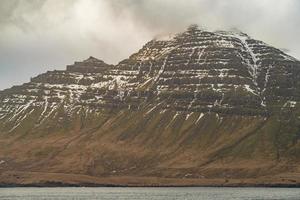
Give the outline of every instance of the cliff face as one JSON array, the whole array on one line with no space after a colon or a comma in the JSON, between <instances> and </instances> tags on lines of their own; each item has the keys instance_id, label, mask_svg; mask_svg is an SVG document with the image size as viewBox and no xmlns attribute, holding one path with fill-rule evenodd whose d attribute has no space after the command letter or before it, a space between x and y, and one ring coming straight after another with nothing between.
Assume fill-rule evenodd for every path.
<instances>
[{"instance_id":1,"label":"cliff face","mask_svg":"<svg viewBox=\"0 0 300 200\"><path fill-rule=\"evenodd\" d=\"M60 181L64 183L94 182L99 183L99 178L118 177L128 177L121 182L105 179L104 183L125 184L135 179L137 185L155 183L146 178L155 177L162 180L172 179L171 184L187 182L191 184L213 183L206 180L230 180L241 180L256 183L267 183L299 184L300 138L300 62L279 50L240 32L208 32L191 25L188 30L175 36L169 40L153 40L144 45L141 50L114 66L92 57L82 62L76 62L62 71L49 71L34 78L30 82L0 92L0 175L3 183L37 183L41 181ZM90 177L75 180L70 175L78 177L85 175ZM55 174L55 178L51 180L49 173Z\"/></svg>"}]
</instances>

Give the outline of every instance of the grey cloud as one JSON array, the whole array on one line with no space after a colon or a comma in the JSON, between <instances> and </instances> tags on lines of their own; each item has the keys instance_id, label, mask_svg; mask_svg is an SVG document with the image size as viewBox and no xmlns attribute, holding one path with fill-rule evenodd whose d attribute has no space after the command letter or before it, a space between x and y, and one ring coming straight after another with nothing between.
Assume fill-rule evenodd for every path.
<instances>
[{"instance_id":1,"label":"grey cloud","mask_svg":"<svg viewBox=\"0 0 300 200\"><path fill-rule=\"evenodd\" d=\"M196 23L205 28L212 30L237 28L256 38L283 49L288 49L293 56L300 58L300 15L300 1L295 0L244 0L134 0L0 0L0 89L28 81L30 77L47 70L58 69L64 69L65 65L92 55L101 58L110 63L116 63L136 51L146 42L156 36L179 32L185 29L188 25Z\"/></svg>"}]
</instances>

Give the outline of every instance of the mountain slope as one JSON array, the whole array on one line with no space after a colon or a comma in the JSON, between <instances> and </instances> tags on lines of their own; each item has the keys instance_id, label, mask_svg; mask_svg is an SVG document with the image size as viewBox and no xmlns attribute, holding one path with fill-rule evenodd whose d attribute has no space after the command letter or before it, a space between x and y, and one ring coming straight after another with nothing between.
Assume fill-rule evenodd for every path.
<instances>
[{"instance_id":1,"label":"mountain slope","mask_svg":"<svg viewBox=\"0 0 300 200\"><path fill-rule=\"evenodd\" d=\"M64 184L97 184L148 185L152 184L171 185L203 185L274 184L299 185L300 181L299 169L300 153L300 62L281 51L262 42L253 39L244 33L219 31L211 32L201 30L192 25L186 31L175 36L169 40L153 40L144 45L141 50L114 66L92 57L68 66L66 70L58 71L49 71L34 78L30 82L0 92L0 167L1 179L4 184L44 184L50 182L60 182Z\"/></svg>"}]
</instances>

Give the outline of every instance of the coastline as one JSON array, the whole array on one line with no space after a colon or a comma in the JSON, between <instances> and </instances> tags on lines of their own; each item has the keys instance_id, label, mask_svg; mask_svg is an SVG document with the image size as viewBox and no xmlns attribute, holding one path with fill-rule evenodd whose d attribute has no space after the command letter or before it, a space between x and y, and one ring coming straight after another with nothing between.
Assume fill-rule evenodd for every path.
<instances>
[{"instance_id":1,"label":"coastline","mask_svg":"<svg viewBox=\"0 0 300 200\"><path fill-rule=\"evenodd\" d=\"M153 177L143 177L121 176L99 177L92 176L81 174L46 173L36 172L11 172L0 173L0 188L17 187L253 187L294 188L300 188L300 180L298 177L292 180L288 178L282 178L282 176L276 177L278 176L263 177L243 179L204 178L200 179L194 178L175 178Z\"/></svg>"},{"instance_id":2,"label":"coastline","mask_svg":"<svg viewBox=\"0 0 300 200\"><path fill-rule=\"evenodd\" d=\"M177 188L202 187L223 188L300 188L300 184L292 185L282 184L263 184L251 185L253 184L247 185L249 184L243 185L142 185L144 186L136 185L121 185L99 184L76 184L54 183L47 183L45 184L24 184L26 185L20 184L0 184L0 188L65 188L72 187L76 188L85 187L97 188L106 187L110 187L131 188L169 188L167 187L173 188Z\"/></svg>"}]
</instances>

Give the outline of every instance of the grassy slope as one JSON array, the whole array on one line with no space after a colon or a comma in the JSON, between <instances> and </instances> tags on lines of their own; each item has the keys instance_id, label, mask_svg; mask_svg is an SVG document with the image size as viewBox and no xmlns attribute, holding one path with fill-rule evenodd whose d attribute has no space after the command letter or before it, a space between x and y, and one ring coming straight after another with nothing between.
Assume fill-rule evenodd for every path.
<instances>
[{"instance_id":1,"label":"grassy slope","mask_svg":"<svg viewBox=\"0 0 300 200\"><path fill-rule=\"evenodd\" d=\"M259 117L221 116L211 113L207 113L198 121L200 113L193 113L187 118L187 113L168 110L162 113L159 106L150 112L150 106L138 111L125 110L118 112L104 111L99 115L91 114L87 117L75 117L71 120L58 123L60 115L44 124L42 128L32 130L32 120L39 114L33 112L30 120L15 132L1 134L0 143L0 160L6 160L0 166L1 182L11 182L26 183L26 181L39 182L38 177L32 176L32 172L44 174L42 180L46 181L47 173L54 173L57 181L69 182L67 174L87 175L91 177L98 177L111 183L109 177L128 177L120 179L120 183L133 180L137 177L146 178L150 185L153 181L153 177L158 177L165 180L171 179L170 183L184 183L178 180L199 180L219 180L241 180L258 183L277 183L294 184L299 183L300 171L298 166L300 149L299 136L299 122L294 118L283 120L276 116L268 118ZM86 182L82 179L78 178L77 182ZM20 173L25 176L15 175ZM50 129L46 127L56 127Z\"/></svg>"}]
</instances>

